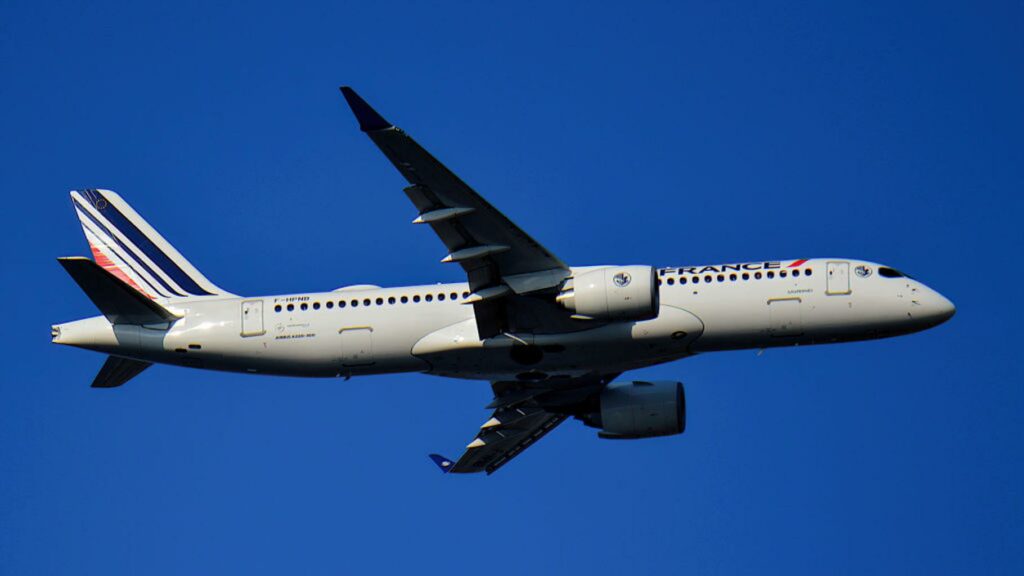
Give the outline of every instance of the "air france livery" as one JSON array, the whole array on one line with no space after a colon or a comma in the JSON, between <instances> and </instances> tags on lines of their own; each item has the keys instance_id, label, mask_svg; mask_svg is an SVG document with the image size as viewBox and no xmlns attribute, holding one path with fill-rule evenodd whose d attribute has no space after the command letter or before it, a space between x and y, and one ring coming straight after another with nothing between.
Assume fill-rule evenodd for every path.
<instances>
[{"instance_id":1,"label":"air france livery","mask_svg":"<svg viewBox=\"0 0 1024 576\"><path fill-rule=\"evenodd\" d=\"M658 268L647 265L570 266L518 227L401 130L386 120L347 86L341 89L361 128L410 183L404 190L418 214L412 222L433 229L448 251L441 261L462 267L466 282L387 288L371 285L347 286L330 292L244 297L225 291L203 275L118 195L108 190L75 190L70 197L93 256L58 259L102 315L52 326L52 342L97 351L109 356L91 385L102 388L118 387L155 363L257 374L328 377L407 372L489 381L494 393L492 412L457 461L430 455L444 472L493 472L570 417L597 429L601 438L630 439L679 434L686 428L684 387L680 382L617 380L623 372L708 352L856 341L907 334L934 327L954 316L954 305L935 290L887 265L845 258L800 259Z\"/></svg>"}]
</instances>

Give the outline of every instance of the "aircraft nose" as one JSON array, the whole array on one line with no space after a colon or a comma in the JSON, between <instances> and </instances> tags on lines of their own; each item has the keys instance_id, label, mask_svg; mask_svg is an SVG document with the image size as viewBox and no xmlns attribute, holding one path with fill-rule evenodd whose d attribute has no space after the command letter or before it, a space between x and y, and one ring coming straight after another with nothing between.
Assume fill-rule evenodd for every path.
<instances>
[{"instance_id":1,"label":"aircraft nose","mask_svg":"<svg viewBox=\"0 0 1024 576\"><path fill-rule=\"evenodd\" d=\"M936 292L938 302L935 306L936 310L936 315L940 322L944 322L953 317L956 311L956 308L952 301L940 294Z\"/></svg>"},{"instance_id":2,"label":"aircraft nose","mask_svg":"<svg viewBox=\"0 0 1024 576\"><path fill-rule=\"evenodd\" d=\"M925 304L926 309L923 316L930 325L934 326L945 322L954 316L956 309L955 305L946 297L934 290L928 289L929 294Z\"/></svg>"}]
</instances>

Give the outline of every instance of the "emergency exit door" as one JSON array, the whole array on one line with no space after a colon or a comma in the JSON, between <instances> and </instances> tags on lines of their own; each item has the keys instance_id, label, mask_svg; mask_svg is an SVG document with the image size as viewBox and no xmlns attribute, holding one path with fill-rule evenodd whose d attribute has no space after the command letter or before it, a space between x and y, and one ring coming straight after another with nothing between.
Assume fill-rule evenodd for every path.
<instances>
[{"instance_id":1,"label":"emergency exit door","mask_svg":"<svg viewBox=\"0 0 1024 576\"><path fill-rule=\"evenodd\" d=\"M827 285L826 294L833 295L851 294L850 281L850 263L843 261L831 261L827 263Z\"/></svg>"},{"instance_id":2,"label":"emergency exit door","mask_svg":"<svg viewBox=\"0 0 1024 576\"><path fill-rule=\"evenodd\" d=\"M263 317L263 300L249 300L241 302L241 336L246 337L263 335L265 333Z\"/></svg>"}]
</instances>

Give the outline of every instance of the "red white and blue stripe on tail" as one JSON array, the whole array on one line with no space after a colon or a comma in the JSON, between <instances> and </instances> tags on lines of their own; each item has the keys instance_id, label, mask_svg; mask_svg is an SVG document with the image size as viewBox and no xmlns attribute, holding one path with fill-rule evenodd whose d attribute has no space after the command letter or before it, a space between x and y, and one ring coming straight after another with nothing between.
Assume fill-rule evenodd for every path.
<instances>
[{"instance_id":1,"label":"red white and blue stripe on tail","mask_svg":"<svg viewBox=\"0 0 1024 576\"><path fill-rule=\"evenodd\" d=\"M104 269L151 299L179 299L231 295L208 280L118 195L110 190L87 189L71 192L72 201L95 260Z\"/></svg>"}]
</instances>

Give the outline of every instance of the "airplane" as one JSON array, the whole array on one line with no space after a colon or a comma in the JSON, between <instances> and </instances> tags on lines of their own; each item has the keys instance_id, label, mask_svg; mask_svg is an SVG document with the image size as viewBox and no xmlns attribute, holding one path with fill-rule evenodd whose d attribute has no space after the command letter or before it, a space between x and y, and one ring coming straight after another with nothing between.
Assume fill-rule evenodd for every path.
<instances>
[{"instance_id":1,"label":"airplane","mask_svg":"<svg viewBox=\"0 0 1024 576\"><path fill-rule=\"evenodd\" d=\"M437 376L490 381L494 396L487 408L494 411L456 461L431 453L435 465L450 473L494 472L570 417L598 430L601 439L633 439L680 434L687 427L684 385L677 381L617 380L624 372L710 352L859 341L913 333L939 325L955 315L954 303L923 283L884 264L845 258L798 259L659 268L649 265L570 266L502 214L404 132L387 121L350 87L340 88L359 125L410 184L403 190L418 212L413 222L432 228L448 251L440 262L458 265L466 272L467 282L385 288L374 285L353 285L326 292L244 297L228 292L210 281L114 191L95 189L71 191L71 199L93 256L57 259L102 315L52 326L52 342L108 354L91 386L101 388L119 387L155 363L255 374L348 378L361 375L416 372Z\"/></svg>"}]
</instances>

